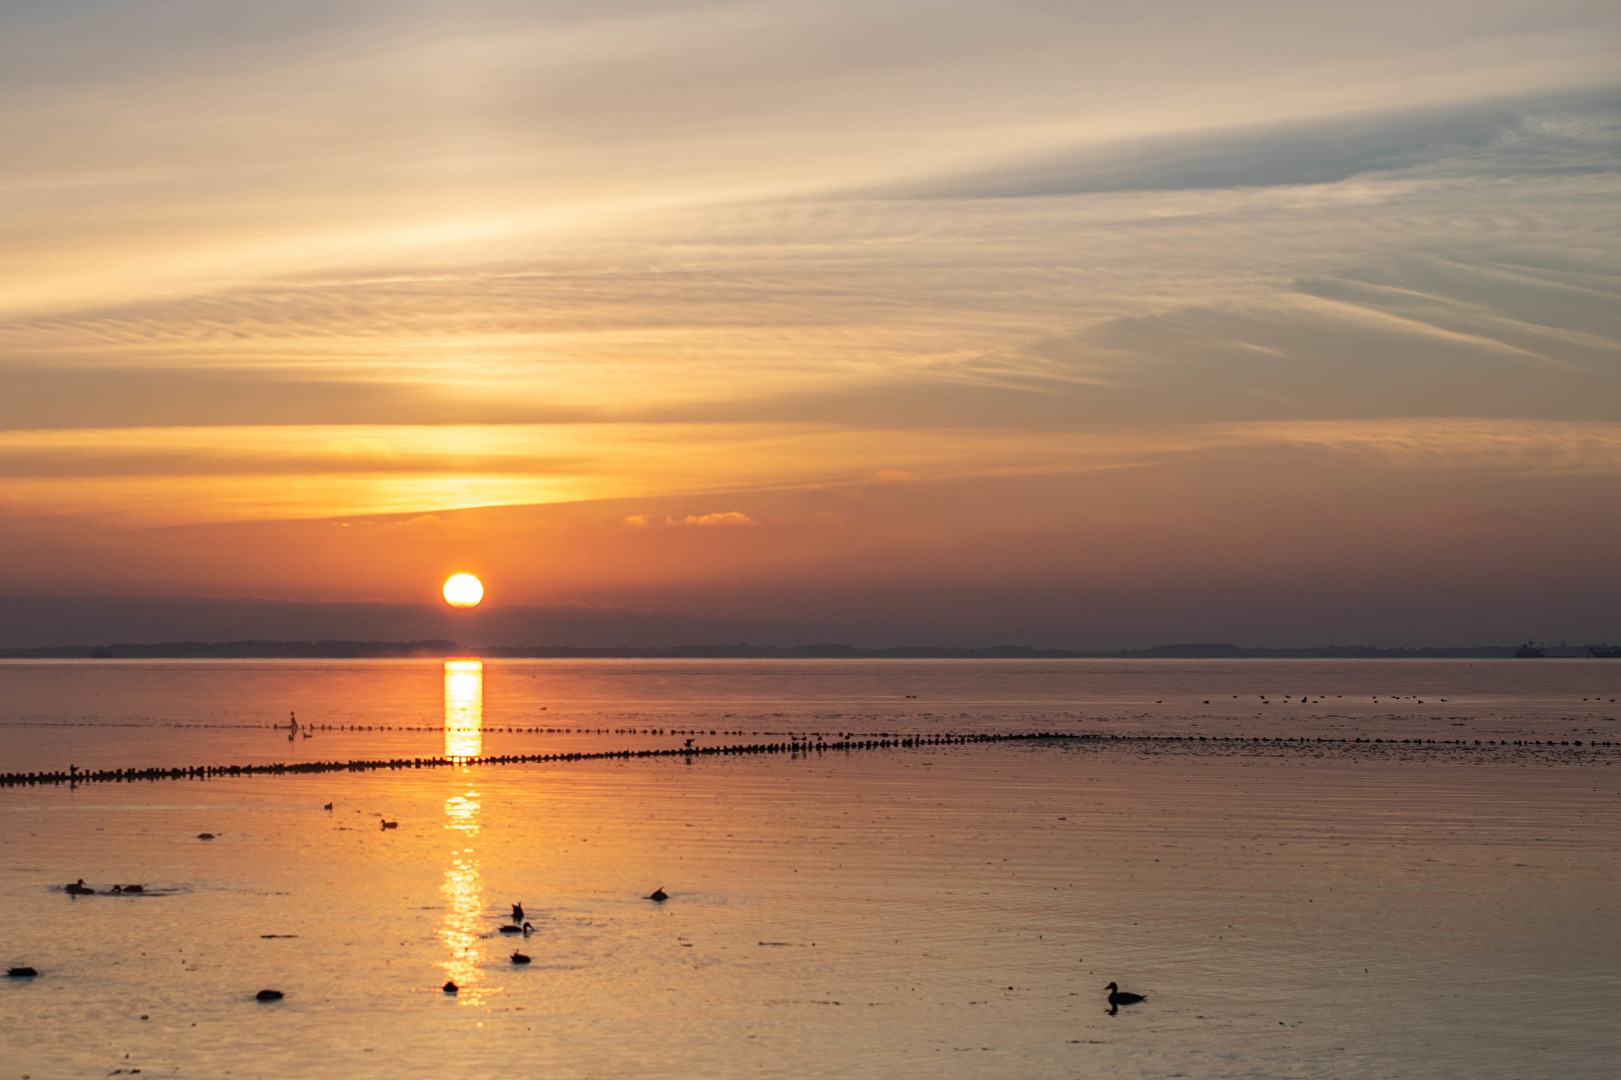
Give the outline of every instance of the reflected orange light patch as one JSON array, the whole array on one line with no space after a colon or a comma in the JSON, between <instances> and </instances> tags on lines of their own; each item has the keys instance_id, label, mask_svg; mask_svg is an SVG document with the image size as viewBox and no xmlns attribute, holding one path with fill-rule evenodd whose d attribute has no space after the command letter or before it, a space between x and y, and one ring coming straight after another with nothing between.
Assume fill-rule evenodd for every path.
<instances>
[{"instance_id":1,"label":"reflected orange light patch","mask_svg":"<svg viewBox=\"0 0 1621 1080\"><path fill-rule=\"evenodd\" d=\"M493 990L482 986L481 952L485 895L479 864L471 847L454 848L441 890L446 903L446 914L437 935L450 952L443 966L448 978L459 986L458 1003L465 1005L480 1004ZM482 751L483 662L477 660L446 661L445 666L444 712L445 757L460 763L478 757ZM450 798L445 801L446 827L469 842L479 835L481 803L477 792L472 791Z\"/></svg>"},{"instance_id":2,"label":"reflected orange light patch","mask_svg":"<svg viewBox=\"0 0 1621 1080\"><path fill-rule=\"evenodd\" d=\"M448 979L459 986L458 1004L475 1005L487 999L494 989L482 985L481 950L485 893L480 867L470 848L453 854L440 891L446 903L445 917L436 936L449 950L449 956L441 965ZM459 799L447 800L447 814L454 815L460 807L452 807ZM453 816L449 828L459 828Z\"/></svg>"},{"instance_id":3,"label":"reflected orange light patch","mask_svg":"<svg viewBox=\"0 0 1621 1080\"><path fill-rule=\"evenodd\" d=\"M482 755L482 719L483 669L481 660L446 661L444 680L444 721L445 757L455 762L463 762Z\"/></svg>"},{"instance_id":4,"label":"reflected orange light patch","mask_svg":"<svg viewBox=\"0 0 1621 1080\"><path fill-rule=\"evenodd\" d=\"M447 817L447 828L464 833L470 837L477 836L481 828L479 819L481 806L477 792L469 792L463 796L454 796L446 800L445 809Z\"/></svg>"}]
</instances>

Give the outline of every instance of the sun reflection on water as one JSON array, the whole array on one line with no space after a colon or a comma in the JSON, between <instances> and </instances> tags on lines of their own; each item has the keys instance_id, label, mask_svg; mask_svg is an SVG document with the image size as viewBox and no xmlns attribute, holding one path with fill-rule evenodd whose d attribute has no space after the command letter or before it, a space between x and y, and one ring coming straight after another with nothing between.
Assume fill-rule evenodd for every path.
<instances>
[{"instance_id":1,"label":"sun reflection on water","mask_svg":"<svg viewBox=\"0 0 1621 1080\"><path fill-rule=\"evenodd\" d=\"M481 948L484 928L485 890L477 854L470 843L481 831L479 793L471 791L448 798L445 803L446 827L454 841L441 890L445 903L445 916L437 936L450 953L442 965L448 978L459 986L458 1003L476 1006L497 990L484 985ZM466 762L482 753L482 662L474 660L445 662L444 712L445 756L455 762Z\"/></svg>"},{"instance_id":2,"label":"sun reflection on water","mask_svg":"<svg viewBox=\"0 0 1621 1080\"><path fill-rule=\"evenodd\" d=\"M481 965L481 947L484 924L485 890L479 862L472 847L461 847L453 850L441 889L446 905L444 920L436 936L450 950L447 959L441 964L448 978L459 986L458 1002L462 1004L479 1004L496 990L483 985L484 974ZM479 832L478 814L480 807L476 791L446 799L447 829L454 830L470 838Z\"/></svg>"},{"instance_id":3,"label":"sun reflection on water","mask_svg":"<svg viewBox=\"0 0 1621 1080\"><path fill-rule=\"evenodd\" d=\"M453 761L464 761L482 754L482 707L483 675L482 662L475 660L445 661L444 690L444 722L445 756Z\"/></svg>"}]
</instances>

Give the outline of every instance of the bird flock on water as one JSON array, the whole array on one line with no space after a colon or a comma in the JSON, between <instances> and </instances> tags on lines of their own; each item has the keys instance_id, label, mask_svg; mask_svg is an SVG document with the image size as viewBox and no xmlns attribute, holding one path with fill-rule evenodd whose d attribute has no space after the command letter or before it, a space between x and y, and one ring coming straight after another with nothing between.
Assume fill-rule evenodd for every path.
<instances>
[{"instance_id":1,"label":"bird flock on water","mask_svg":"<svg viewBox=\"0 0 1621 1080\"><path fill-rule=\"evenodd\" d=\"M513 903L510 912L510 921L500 926L496 932L503 935L521 935L527 939L535 930L521 903ZM1111 981L1105 988L1110 1015L1115 1015L1121 1006L1135 1005L1147 1001L1144 995L1120 989L1116 982ZM72 897L97 895L96 890L81 878L62 887L62 891ZM16 966L8 969L7 976L13 979L33 979L39 976L39 971L31 966ZM113 885L101 895L124 895L145 893L145 885ZM257 992L255 1000L262 1003L278 1002L285 998L284 991L266 988ZM643 898L661 905L671 897L661 885ZM511 965L522 966L532 963L532 957L516 949L510 955ZM445 995L457 995L461 988L454 980L447 980L440 988Z\"/></svg>"},{"instance_id":2,"label":"bird flock on water","mask_svg":"<svg viewBox=\"0 0 1621 1080\"><path fill-rule=\"evenodd\" d=\"M522 935L525 939L535 932L535 926L527 918L522 903L512 903L510 913L510 921L500 926L496 932L503 935ZM1105 987L1109 1015L1115 1015L1121 1006L1135 1005L1146 1001L1146 995L1121 990L1116 982L1111 982ZM97 889L80 878L61 887L61 891L73 897L98 895ZM139 895L146 893L145 884L113 884L99 895ZM39 971L32 965L11 966L6 973L9 979L27 980L39 977ZM256 992L255 1000L261 1003L279 1002L285 998L284 991L266 988ZM670 894L660 885L643 898L659 905L670 900ZM515 949L510 955L511 965L520 966L532 964L532 957ZM454 980L447 980L440 988L445 995L457 995L461 989ZM385 820L380 823L384 830L398 828L398 822ZM201 833L196 837L201 840L213 840L215 834ZM334 804L328 803L322 808L331 812Z\"/></svg>"}]
</instances>

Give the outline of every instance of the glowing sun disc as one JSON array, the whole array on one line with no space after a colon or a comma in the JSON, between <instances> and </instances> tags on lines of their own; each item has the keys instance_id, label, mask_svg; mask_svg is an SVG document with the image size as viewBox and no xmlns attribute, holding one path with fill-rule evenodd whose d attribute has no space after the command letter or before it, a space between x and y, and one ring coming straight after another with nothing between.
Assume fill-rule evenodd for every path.
<instances>
[{"instance_id":1,"label":"glowing sun disc","mask_svg":"<svg viewBox=\"0 0 1621 1080\"><path fill-rule=\"evenodd\" d=\"M478 578L469 573L458 573L446 580L443 587L443 596L447 603L456 607L475 607L483 600L484 588Z\"/></svg>"}]
</instances>

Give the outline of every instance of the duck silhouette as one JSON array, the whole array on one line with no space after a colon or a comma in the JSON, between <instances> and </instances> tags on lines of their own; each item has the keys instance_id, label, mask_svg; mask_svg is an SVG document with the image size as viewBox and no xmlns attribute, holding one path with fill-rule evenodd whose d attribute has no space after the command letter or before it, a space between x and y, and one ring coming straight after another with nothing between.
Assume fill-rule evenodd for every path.
<instances>
[{"instance_id":1,"label":"duck silhouette","mask_svg":"<svg viewBox=\"0 0 1621 1080\"><path fill-rule=\"evenodd\" d=\"M660 886L645 898L662 903L668 899L668 895Z\"/></svg>"},{"instance_id":2,"label":"duck silhouette","mask_svg":"<svg viewBox=\"0 0 1621 1080\"><path fill-rule=\"evenodd\" d=\"M525 914L521 903L514 903L512 906L512 913L511 918L514 923L520 923L524 920Z\"/></svg>"},{"instance_id":3,"label":"duck silhouette","mask_svg":"<svg viewBox=\"0 0 1621 1080\"><path fill-rule=\"evenodd\" d=\"M515 965L526 965L531 963L531 957L516 951L511 954L511 962Z\"/></svg>"},{"instance_id":4,"label":"duck silhouette","mask_svg":"<svg viewBox=\"0 0 1621 1080\"><path fill-rule=\"evenodd\" d=\"M444 993L449 994L458 994L459 988L454 981L447 981L441 988Z\"/></svg>"},{"instance_id":5,"label":"duck silhouette","mask_svg":"<svg viewBox=\"0 0 1621 1080\"><path fill-rule=\"evenodd\" d=\"M516 934L521 933L526 937L533 932L533 928L532 924L526 921L521 925L504 925L500 927L498 932L502 934Z\"/></svg>"},{"instance_id":6,"label":"duck silhouette","mask_svg":"<svg viewBox=\"0 0 1621 1080\"><path fill-rule=\"evenodd\" d=\"M80 878L76 883L69 884L64 887L64 891L70 895L94 895L94 889L85 885L84 879Z\"/></svg>"},{"instance_id":7,"label":"duck silhouette","mask_svg":"<svg viewBox=\"0 0 1621 1080\"><path fill-rule=\"evenodd\" d=\"M1105 987L1108 992L1108 1001L1112 1009L1116 1008L1121 1005L1130 1005L1146 1001L1145 995L1120 990L1116 982L1112 982Z\"/></svg>"}]
</instances>

